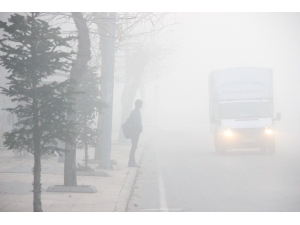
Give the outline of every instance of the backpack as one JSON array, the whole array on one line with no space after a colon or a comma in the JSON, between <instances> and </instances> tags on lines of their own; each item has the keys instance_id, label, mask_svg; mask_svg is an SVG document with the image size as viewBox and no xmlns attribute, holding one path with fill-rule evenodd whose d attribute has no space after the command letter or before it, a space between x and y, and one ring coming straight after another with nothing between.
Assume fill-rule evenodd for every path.
<instances>
[{"instance_id":1,"label":"backpack","mask_svg":"<svg viewBox=\"0 0 300 225\"><path fill-rule=\"evenodd\" d=\"M126 139L130 139L131 137L131 125L128 120L128 118L126 122L122 124L122 129L124 136Z\"/></svg>"}]
</instances>

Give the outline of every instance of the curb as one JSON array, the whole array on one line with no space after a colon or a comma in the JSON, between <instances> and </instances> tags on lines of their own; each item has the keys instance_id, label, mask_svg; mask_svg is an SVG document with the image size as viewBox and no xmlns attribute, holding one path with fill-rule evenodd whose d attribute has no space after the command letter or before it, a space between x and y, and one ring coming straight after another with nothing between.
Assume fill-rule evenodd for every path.
<instances>
[{"instance_id":1,"label":"curb","mask_svg":"<svg viewBox=\"0 0 300 225\"><path fill-rule=\"evenodd\" d=\"M52 185L45 191L50 192L67 192L84 193L96 193L97 191L96 187L89 185L78 185L75 187L69 187L62 185Z\"/></svg>"},{"instance_id":2,"label":"curb","mask_svg":"<svg viewBox=\"0 0 300 225\"><path fill-rule=\"evenodd\" d=\"M131 167L127 173L127 175L124 183L121 190L113 212L126 212L132 194L133 188L134 185L136 180L137 174L139 168L135 168ZM146 140L143 144L143 148L141 149L141 153L139 157L138 163L140 164L142 159L144 150L146 146Z\"/></svg>"},{"instance_id":3,"label":"curb","mask_svg":"<svg viewBox=\"0 0 300 225\"><path fill-rule=\"evenodd\" d=\"M137 173L138 168L130 168L130 170L127 174L127 176L120 193L114 209L113 211L116 212L126 212L127 208L131 195L132 191L135 181Z\"/></svg>"}]
</instances>

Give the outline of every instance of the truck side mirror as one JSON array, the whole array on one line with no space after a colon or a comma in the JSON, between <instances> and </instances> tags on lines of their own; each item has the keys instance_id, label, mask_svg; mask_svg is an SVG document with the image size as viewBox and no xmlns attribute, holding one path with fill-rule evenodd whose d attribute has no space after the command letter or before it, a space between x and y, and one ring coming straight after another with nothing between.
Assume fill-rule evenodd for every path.
<instances>
[{"instance_id":1,"label":"truck side mirror","mask_svg":"<svg viewBox=\"0 0 300 225\"><path fill-rule=\"evenodd\" d=\"M281 113L276 113L276 115L275 120L280 121L281 119Z\"/></svg>"}]
</instances>

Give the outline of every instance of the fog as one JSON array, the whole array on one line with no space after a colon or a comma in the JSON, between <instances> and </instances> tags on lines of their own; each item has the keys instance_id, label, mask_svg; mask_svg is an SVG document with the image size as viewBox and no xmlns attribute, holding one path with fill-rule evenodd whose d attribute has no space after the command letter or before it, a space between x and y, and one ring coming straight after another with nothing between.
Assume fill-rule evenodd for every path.
<instances>
[{"instance_id":1,"label":"fog","mask_svg":"<svg viewBox=\"0 0 300 225\"><path fill-rule=\"evenodd\" d=\"M163 19L163 23L169 26L161 32L167 40L170 53L163 57L164 69L158 66L155 71L155 78L143 83L145 94L144 96L138 91L135 99L142 98L144 103L141 112L144 129L141 139L149 139L139 148L146 152L141 163L141 176L149 176L140 180L138 175L136 185L143 187L151 186L150 195L143 188L135 195L138 202L144 200L159 192L155 197L159 196L164 199L164 206L184 208L187 203L179 198L184 192L191 202L191 208L182 209L188 211L267 211L299 211L299 171L298 160L300 156L299 149L300 117L300 44L300 13L179 13L171 12ZM236 67L255 67L270 68L273 72L274 114L280 112L282 116L280 121L275 121L276 153L273 158L260 154L229 154L221 158L215 153L213 136L210 132L209 101L209 75L211 71ZM112 142L116 146L121 123L121 96L125 84L115 79L113 99L113 127ZM116 78L125 71L120 67L115 69ZM134 208L136 204L134 197L129 211L139 211ZM166 44L158 39L156 45ZM201 192L202 196L198 199L194 197ZM218 190L223 184L225 189ZM151 181L155 175L156 182ZM231 199L238 200L231 203ZM2 13L3 18L8 18ZM203 178L199 182L198 177Z\"/></svg>"},{"instance_id":2,"label":"fog","mask_svg":"<svg viewBox=\"0 0 300 225\"><path fill-rule=\"evenodd\" d=\"M160 187L157 194L160 198L160 210L179 211L231 211L235 212L240 211L299 211L299 199L298 195L299 179L299 144L298 135L300 131L299 126L300 104L299 100L300 92L300 46L299 13L170 13L170 19L179 23L174 28L176 35L175 42L176 50L172 58L174 62L167 73L155 82L146 85L145 109L141 112L145 125L154 125L149 120L155 113L155 105L157 109L157 125L156 136L159 140L153 143L155 151L146 150L142 163L144 167L136 182L136 187L128 209L130 211L155 211L157 204L150 200L156 193L156 186ZM211 71L237 67L259 67L272 69L273 77L274 113L280 112L282 116L281 121L275 121L276 153L274 157L265 155L250 149L241 151L241 149L227 151L226 157L218 157L215 150L213 134L210 133L208 76ZM158 88L156 102L154 89L157 84ZM152 173L158 173L158 179Z\"/></svg>"},{"instance_id":3,"label":"fog","mask_svg":"<svg viewBox=\"0 0 300 225\"><path fill-rule=\"evenodd\" d=\"M299 132L299 124L300 106L299 99L300 93L299 89L300 79L299 75L300 69L299 61L300 57L300 47L298 43L300 36L299 24L300 14L296 13L169 13L168 18L169 23L174 23L174 37L169 38L176 47L171 59L172 63L167 72L161 75L160 79L145 84L146 91L145 106L143 110L144 123L153 124L153 118L155 114L155 106L157 111L156 119L158 127L177 127L189 125L193 127L209 131L208 98L208 75L212 70L216 70L243 66L250 67L272 68L273 72L274 104L274 112L282 112L282 120L274 123L278 133L285 133L279 137L279 142L286 142L295 141L295 134ZM114 114L118 115L119 95L119 88L122 89L122 84L116 84ZM157 102L155 98L155 86L159 87L157 93ZM118 124L117 116L114 123Z\"/></svg>"},{"instance_id":4,"label":"fog","mask_svg":"<svg viewBox=\"0 0 300 225\"><path fill-rule=\"evenodd\" d=\"M236 67L256 67L271 68L273 72L274 112L281 112L282 116L281 121L274 123L278 132L284 132L278 138L279 143L297 141L295 134L300 131L299 125L300 105L299 101L300 69L300 46L298 42L300 38L299 22L300 13L226 13L212 13L208 12L198 13L177 13L171 12L161 21L166 25L172 25L161 31L171 48L171 55L167 55L164 59L166 69L160 71L158 66L155 76L159 78L144 83L145 91L144 105L142 110L144 124L149 126L172 127L191 126L209 132L208 85L208 75L211 71ZM119 130L121 122L121 96L124 85L116 80L114 94L113 128ZM1 19L6 20L10 13L1 13ZM141 97L138 91L136 98ZM156 45L160 45L159 40Z\"/></svg>"}]
</instances>

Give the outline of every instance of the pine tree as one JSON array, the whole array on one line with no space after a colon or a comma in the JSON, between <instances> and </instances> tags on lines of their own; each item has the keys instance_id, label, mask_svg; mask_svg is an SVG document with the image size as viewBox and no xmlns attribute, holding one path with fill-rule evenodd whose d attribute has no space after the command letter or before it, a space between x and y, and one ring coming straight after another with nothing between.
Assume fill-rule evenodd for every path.
<instances>
[{"instance_id":1,"label":"pine tree","mask_svg":"<svg viewBox=\"0 0 300 225\"><path fill-rule=\"evenodd\" d=\"M10 97L12 101L18 103L17 107L5 109L11 113L16 115L19 121L15 123L12 131L4 133L4 145L10 150L26 150L34 155L34 162L33 173L34 177L33 186L33 207L34 211L42 211L41 194L41 155L64 150L56 147L58 141L70 141L74 127L74 122L66 120L66 115L72 108L72 101L71 97L73 93L70 87L71 81L67 80L61 83L53 82L49 84L43 84L43 81L57 71L68 72L72 53L69 51L70 47L68 43L71 38L65 38L61 37L60 28L51 28L48 23L38 18L41 13L31 13L24 16L17 14L12 15L8 20L9 24L5 22L0 21L0 28L4 29L4 38L0 40L0 50L3 54L0 55L0 63L8 72L8 88L1 87L2 93Z\"/></svg>"},{"instance_id":2,"label":"pine tree","mask_svg":"<svg viewBox=\"0 0 300 225\"><path fill-rule=\"evenodd\" d=\"M89 169L88 164L88 147L96 147L97 139L100 134L100 130L96 129L96 117L101 113L102 109L105 105L100 98L100 78L97 74L97 67L89 67L83 78L78 91L81 93L77 95L76 110L77 108L77 127L78 133L76 145L77 149L85 149L85 162L84 169L87 170Z\"/></svg>"}]
</instances>

